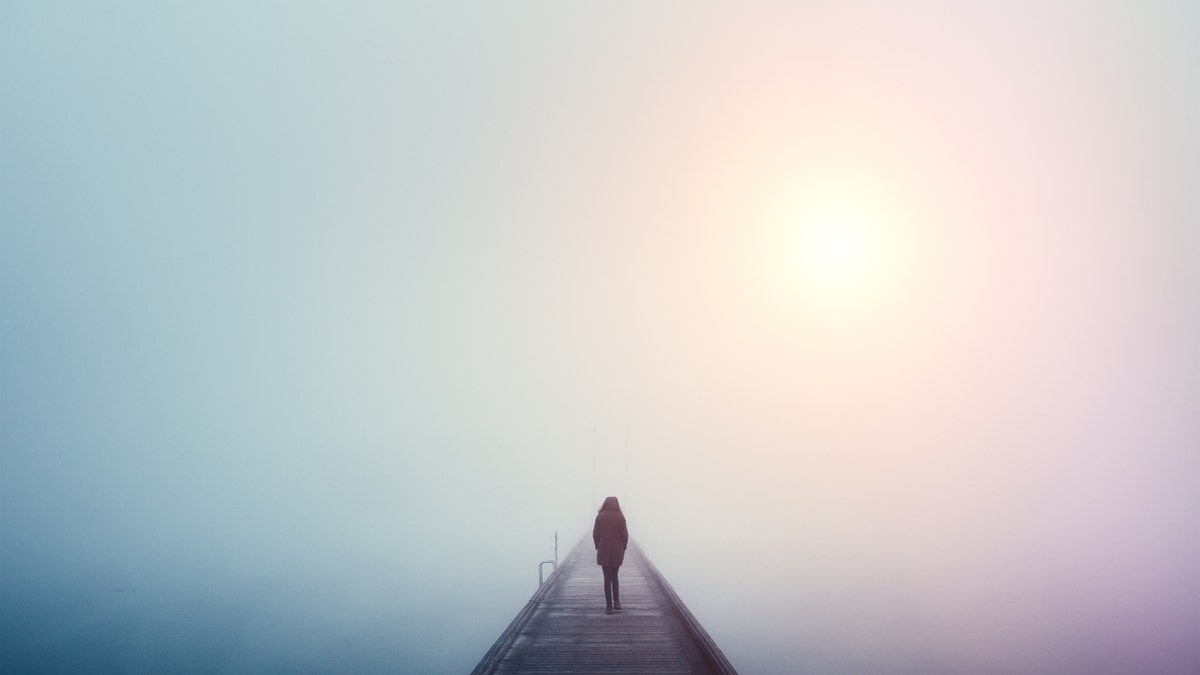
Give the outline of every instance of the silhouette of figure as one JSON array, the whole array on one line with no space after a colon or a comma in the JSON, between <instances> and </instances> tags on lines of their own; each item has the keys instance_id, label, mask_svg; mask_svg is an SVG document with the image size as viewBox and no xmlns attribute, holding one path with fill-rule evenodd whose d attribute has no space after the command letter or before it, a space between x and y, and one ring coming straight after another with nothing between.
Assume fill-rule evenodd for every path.
<instances>
[{"instance_id":1,"label":"silhouette of figure","mask_svg":"<svg viewBox=\"0 0 1200 675\"><path fill-rule=\"evenodd\" d=\"M602 567L604 576L604 589L606 604L606 615L621 610L619 595L618 570L622 563L628 540L628 533L626 521L615 496L609 496L604 501L595 520L593 531L593 539L597 554L597 564Z\"/></svg>"}]
</instances>

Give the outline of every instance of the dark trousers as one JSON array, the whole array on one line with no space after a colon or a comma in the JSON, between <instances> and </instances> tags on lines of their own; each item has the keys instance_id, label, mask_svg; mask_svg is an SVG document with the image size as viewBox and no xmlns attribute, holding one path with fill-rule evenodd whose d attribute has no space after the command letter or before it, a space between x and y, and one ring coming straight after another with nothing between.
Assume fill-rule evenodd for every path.
<instances>
[{"instance_id":1,"label":"dark trousers","mask_svg":"<svg viewBox=\"0 0 1200 675\"><path fill-rule=\"evenodd\" d=\"M614 602L619 603L619 590L618 573L619 567L615 566L603 566L604 582L604 589L606 604L607 607L612 607Z\"/></svg>"}]
</instances>

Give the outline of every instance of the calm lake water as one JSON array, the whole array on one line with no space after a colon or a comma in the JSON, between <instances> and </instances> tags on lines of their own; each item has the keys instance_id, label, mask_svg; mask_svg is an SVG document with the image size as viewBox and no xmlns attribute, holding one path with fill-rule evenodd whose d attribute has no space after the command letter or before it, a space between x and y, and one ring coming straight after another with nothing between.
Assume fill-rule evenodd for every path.
<instances>
[{"instance_id":1,"label":"calm lake water","mask_svg":"<svg viewBox=\"0 0 1200 675\"><path fill-rule=\"evenodd\" d=\"M410 549L392 549L378 559L314 555L306 562L260 552L235 567L236 560L159 567L129 560L108 568L49 563L39 569L6 569L3 585L3 672L191 673L340 672L462 673L469 671L535 590L537 561L554 556L552 538L544 533L499 531L503 518L483 517L481 527ZM728 529L715 541L698 522L668 529L628 508L635 537L742 673L877 673L1057 673L1190 672L1197 656L1193 598L1169 596L1161 585L1147 583L1142 597L1099 596L1088 580L1021 579L1019 570L995 567L1017 561L961 561L955 573L921 569L921 560L902 566L901 548L838 541L801 542L794 532L735 527L742 514L734 508L705 525ZM587 527L587 514L580 515L559 538L563 558ZM786 518L769 523L784 528Z\"/></svg>"}]
</instances>

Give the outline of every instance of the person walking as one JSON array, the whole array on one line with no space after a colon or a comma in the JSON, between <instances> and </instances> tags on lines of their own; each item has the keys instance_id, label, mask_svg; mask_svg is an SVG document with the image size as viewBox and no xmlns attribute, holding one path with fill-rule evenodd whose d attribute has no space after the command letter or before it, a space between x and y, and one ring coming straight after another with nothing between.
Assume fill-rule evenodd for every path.
<instances>
[{"instance_id":1,"label":"person walking","mask_svg":"<svg viewBox=\"0 0 1200 675\"><path fill-rule=\"evenodd\" d=\"M593 539L597 554L597 564L603 568L606 615L621 610L619 595L618 571L623 559L629 537L625 517L615 496L609 496L604 501L595 520L593 531Z\"/></svg>"}]
</instances>

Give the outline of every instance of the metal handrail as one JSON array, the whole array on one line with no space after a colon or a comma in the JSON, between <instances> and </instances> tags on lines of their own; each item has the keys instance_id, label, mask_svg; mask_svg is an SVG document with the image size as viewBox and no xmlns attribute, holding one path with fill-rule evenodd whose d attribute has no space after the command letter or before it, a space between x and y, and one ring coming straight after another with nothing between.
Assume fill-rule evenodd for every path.
<instances>
[{"instance_id":1,"label":"metal handrail","mask_svg":"<svg viewBox=\"0 0 1200 675\"><path fill-rule=\"evenodd\" d=\"M544 584L543 571L543 566L548 563L553 565L551 576L557 571L558 559L558 532L555 530L554 537L554 548L555 556L553 560L545 560L539 563L539 588Z\"/></svg>"},{"instance_id":2,"label":"metal handrail","mask_svg":"<svg viewBox=\"0 0 1200 675\"><path fill-rule=\"evenodd\" d=\"M557 562L554 560L547 560L539 562L539 588L544 584L543 573L545 563L546 564L550 564L553 566L551 576L557 571Z\"/></svg>"}]
</instances>

